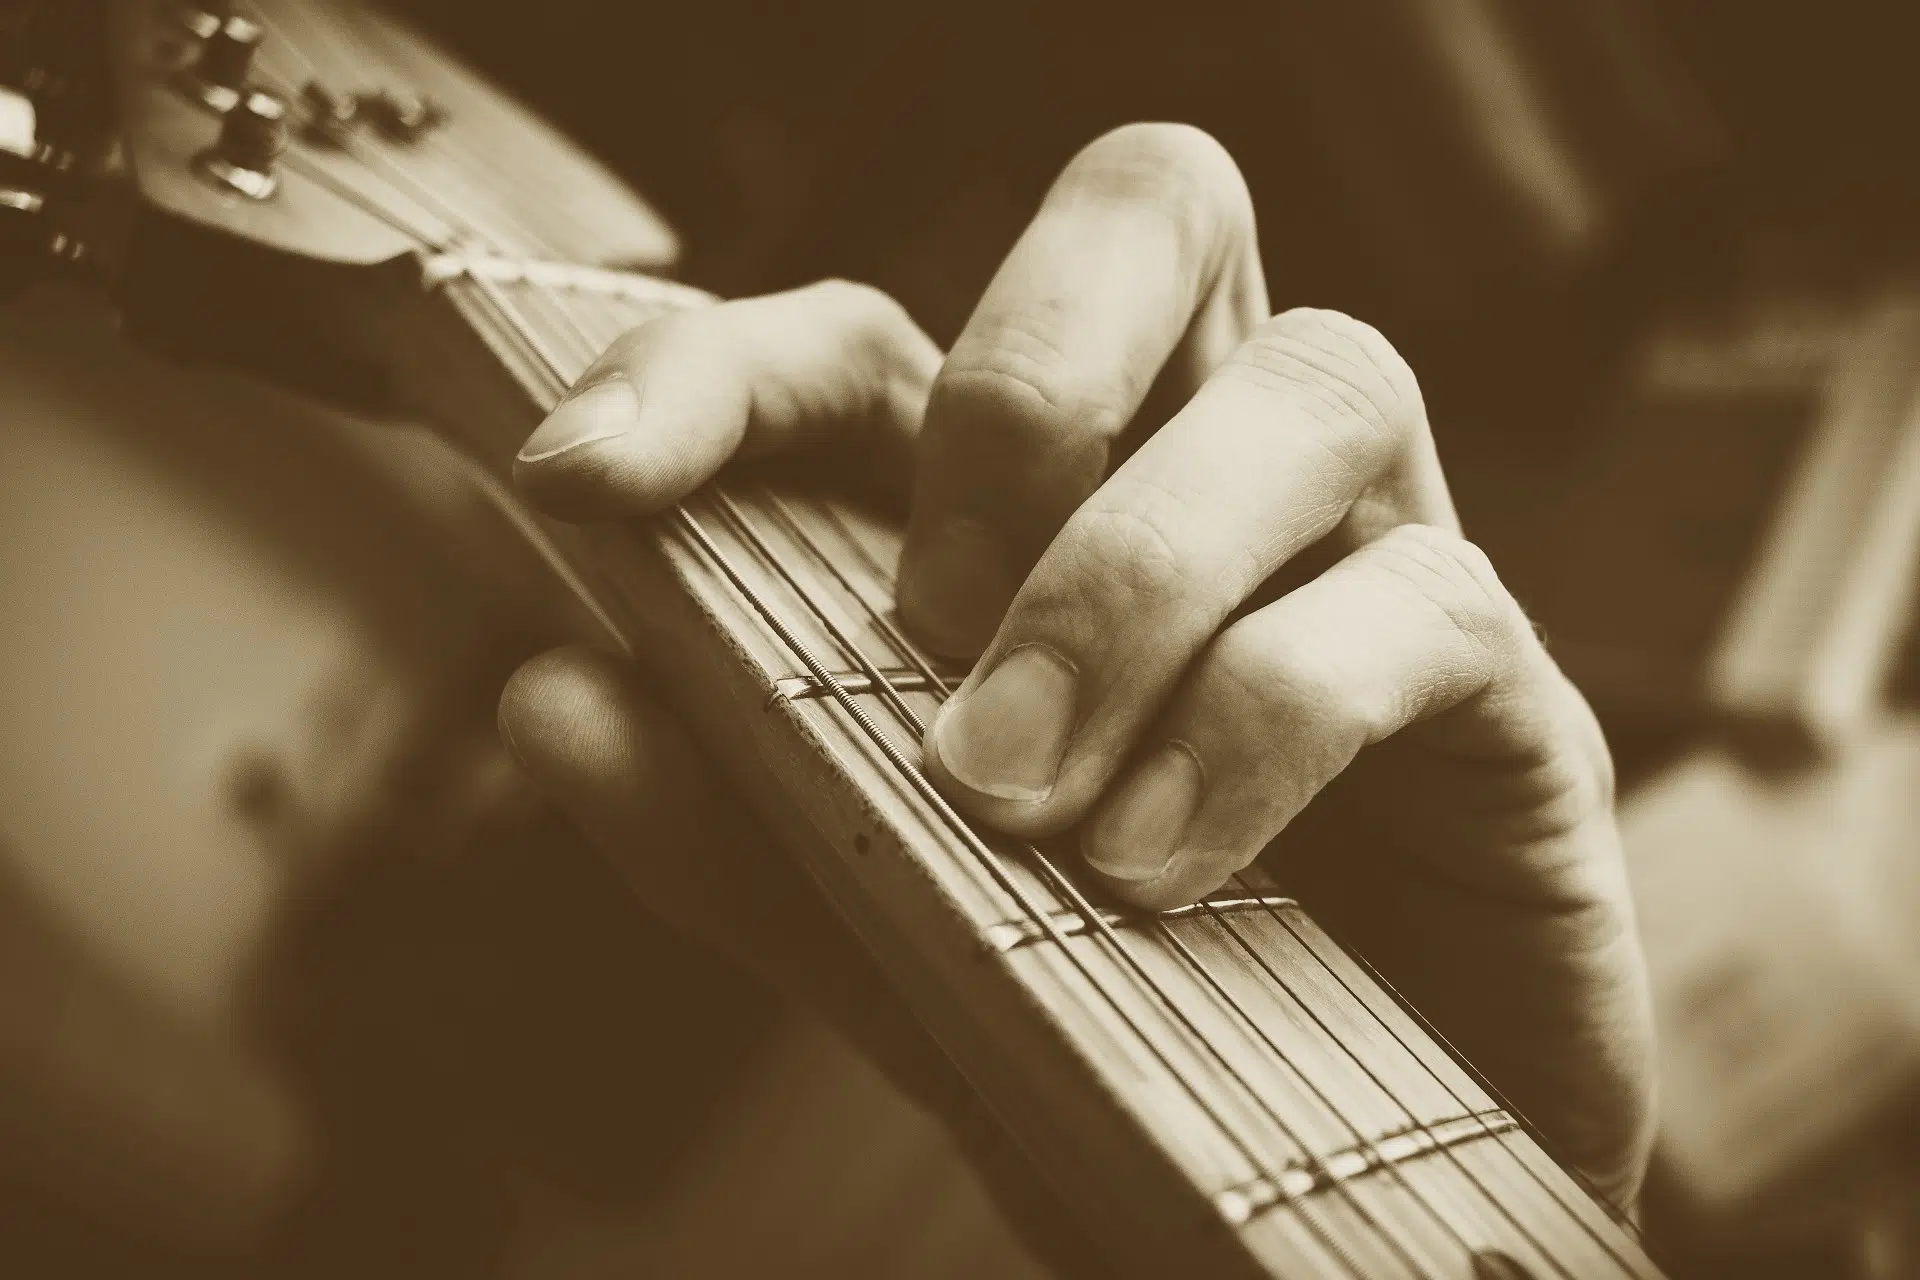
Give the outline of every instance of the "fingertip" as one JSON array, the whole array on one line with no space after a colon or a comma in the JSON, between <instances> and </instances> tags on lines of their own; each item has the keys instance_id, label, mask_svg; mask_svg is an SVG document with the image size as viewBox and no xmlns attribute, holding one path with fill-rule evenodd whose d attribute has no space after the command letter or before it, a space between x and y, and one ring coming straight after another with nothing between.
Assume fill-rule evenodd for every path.
<instances>
[{"instance_id":1,"label":"fingertip","mask_svg":"<svg viewBox=\"0 0 1920 1280\"><path fill-rule=\"evenodd\" d=\"M630 378L618 372L570 392L529 437L517 456L517 461L533 465L554 461L626 434L637 426L640 410L639 396Z\"/></svg>"},{"instance_id":2,"label":"fingertip","mask_svg":"<svg viewBox=\"0 0 1920 1280\"><path fill-rule=\"evenodd\" d=\"M502 739L511 754L536 780L545 781L575 758L591 752L592 740L603 735L604 708L615 701L617 680L610 657L584 647L572 646L544 652L526 661L505 683L498 703L497 720Z\"/></svg>"},{"instance_id":3,"label":"fingertip","mask_svg":"<svg viewBox=\"0 0 1920 1280\"><path fill-rule=\"evenodd\" d=\"M691 763L694 751L670 715L644 687L637 671L621 658L582 646L546 652L528 661L506 682L498 706L498 722L504 744L529 777L585 828L612 837L638 823L695 802L704 783Z\"/></svg>"},{"instance_id":4,"label":"fingertip","mask_svg":"<svg viewBox=\"0 0 1920 1280\"><path fill-rule=\"evenodd\" d=\"M1192 855L1180 855L1175 857L1161 873L1148 879L1127 879L1107 874L1090 861L1087 866L1113 896L1130 905L1152 912L1162 912L1192 905L1217 890L1228 881L1232 872L1209 859Z\"/></svg>"},{"instance_id":5,"label":"fingertip","mask_svg":"<svg viewBox=\"0 0 1920 1280\"><path fill-rule=\"evenodd\" d=\"M928 778L960 814L1000 833L1020 839L1036 840L1053 837L1070 825L1071 818L1062 816L1046 795L996 795L979 790L955 773L944 757L939 740L944 711L936 714L922 740L922 766Z\"/></svg>"}]
</instances>

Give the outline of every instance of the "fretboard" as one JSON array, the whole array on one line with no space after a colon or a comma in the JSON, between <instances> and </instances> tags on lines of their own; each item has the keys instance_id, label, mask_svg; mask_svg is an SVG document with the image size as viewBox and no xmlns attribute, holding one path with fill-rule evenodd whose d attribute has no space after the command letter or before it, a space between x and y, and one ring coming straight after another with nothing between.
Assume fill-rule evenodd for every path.
<instances>
[{"instance_id":1,"label":"fretboard","mask_svg":"<svg viewBox=\"0 0 1920 1280\"><path fill-rule=\"evenodd\" d=\"M611 633L663 675L687 721L885 969L927 1027L1096 1238L1113 1242L1117 1268L1142 1274L1309 1277L1657 1277L1633 1230L1553 1159L1524 1121L1261 871L1251 870L1204 903L1158 916L1117 910L1075 880L1071 854L1006 843L963 822L919 773L921 732L957 674L932 663L894 623L892 583L900 532L846 498L752 481L709 488L645 527L578 531L542 525L553 562ZM417 396L499 477L536 421L611 338L661 312L708 301L682 286L592 270L441 260L427 265L429 290L459 323L425 322L406 359Z\"/></svg>"}]
</instances>

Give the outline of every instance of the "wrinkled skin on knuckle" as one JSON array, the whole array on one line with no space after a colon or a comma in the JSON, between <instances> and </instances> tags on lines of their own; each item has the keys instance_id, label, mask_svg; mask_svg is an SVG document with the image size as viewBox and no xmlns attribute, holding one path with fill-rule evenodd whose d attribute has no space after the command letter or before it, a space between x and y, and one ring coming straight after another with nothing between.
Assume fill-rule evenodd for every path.
<instances>
[{"instance_id":1,"label":"wrinkled skin on knuckle","mask_svg":"<svg viewBox=\"0 0 1920 1280\"><path fill-rule=\"evenodd\" d=\"M1197 614L1190 602L1195 552L1184 529L1185 511L1179 503L1165 499L1156 501L1105 502L1080 508L1064 527L1049 555L1058 571L1048 578L1064 587L1062 606L1083 613L1079 626L1089 640L1106 640L1133 633L1145 641L1180 645L1189 633L1210 629L1210 619Z\"/></svg>"},{"instance_id":2,"label":"wrinkled skin on knuckle","mask_svg":"<svg viewBox=\"0 0 1920 1280\"><path fill-rule=\"evenodd\" d=\"M990 327L972 330L949 357L935 384L937 408L967 423L995 418L1029 425L1028 437L1071 430L1109 439L1125 426L1127 407L1120 394L1091 385L1065 349L1060 336L1066 317L1053 307L1039 306L998 310Z\"/></svg>"},{"instance_id":3,"label":"wrinkled skin on knuckle","mask_svg":"<svg viewBox=\"0 0 1920 1280\"><path fill-rule=\"evenodd\" d=\"M1265 322L1249 338L1222 372L1298 402L1319 421L1361 431L1371 447L1393 455L1404 451L1425 421L1423 400L1414 373L1390 343L1375 328L1338 312L1296 307Z\"/></svg>"},{"instance_id":4,"label":"wrinkled skin on knuckle","mask_svg":"<svg viewBox=\"0 0 1920 1280\"><path fill-rule=\"evenodd\" d=\"M1243 721L1243 740L1249 755L1268 752L1294 756L1293 767L1307 770L1320 784L1338 773L1379 731L1380 709L1364 705L1324 644L1292 630L1233 628L1218 637L1208 651L1195 702L1219 715L1235 715Z\"/></svg>"},{"instance_id":5,"label":"wrinkled skin on knuckle","mask_svg":"<svg viewBox=\"0 0 1920 1280\"><path fill-rule=\"evenodd\" d=\"M1427 525L1409 524L1391 530L1368 549L1375 565L1403 580L1418 596L1443 613L1452 629L1471 643L1483 666L1479 678L1488 683L1504 670L1525 660L1525 652L1536 644L1530 624L1499 578L1487 556L1477 545L1453 533Z\"/></svg>"},{"instance_id":6,"label":"wrinkled skin on knuckle","mask_svg":"<svg viewBox=\"0 0 1920 1280\"><path fill-rule=\"evenodd\" d=\"M1032 564L1085 496L1099 485L1107 471L1111 434L1098 425L1117 421L1122 414L1110 404L1084 403L1065 375L1064 361L1051 365L991 352L982 359L951 360L935 381L926 417L939 430L923 430L919 444L916 521L937 511L943 517L962 514L986 521L1002 534L1023 564ZM1096 423L1094 431L1069 430L1074 419Z\"/></svg>"},{"instance_id":7,"label":"wrinkled skin on knuckle","mask_svg":"<svg viewBox=\"0 0 1920 1280\"><path fill-rule=\"evenodd\" d=\"M865 402L857 412L870 425L898 424L909 432L916 432L926 407L932 378L939 367L940 352L896 299L879 288L865 283L832 278L809 285L808 290L824 300L826 306L848 317L854 367L867 372L862 389Z\"/></svg>"}]
</instances>

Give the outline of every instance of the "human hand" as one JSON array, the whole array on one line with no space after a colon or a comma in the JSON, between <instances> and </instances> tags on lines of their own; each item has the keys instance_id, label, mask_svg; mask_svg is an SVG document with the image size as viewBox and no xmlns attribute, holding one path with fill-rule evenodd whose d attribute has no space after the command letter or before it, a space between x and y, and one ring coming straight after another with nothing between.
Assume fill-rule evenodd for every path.
<instances>
[{"instance_id":1,"label":"human hand","mask_svg":"<svg viewBox=\"0 0 1920 1280\"><path fill-rule=\"evenodd\" d=\"M1237 170L1216 143L1189 128L1144 124L1103 136L1069 164L945 360L895 305L871 291L838 283L661 318L619 339L523 450L517 474L532 499L565 518L631 517L678 501L734 457L853 442L881 479L912 480L911 516L897 587L902 618L932 648L981 660L928 730L926 768L958 808L984 823L1029 838L1076 830L1088 864L1118 897L1157 910L1197 900L1267 850L1316 915L1375 962L1616 1200L1630 1200L1645 1162L1652 1117L1650 1006L1613 817L1611 761L1596 722L1481 553L1461 537L1415 378L1381 334L1338 313L1294 310L1269 319L1251 208ZM541 659L508 688L502 718L517 754L591 829L645 831L649 806L683 804L647 780L646 739L675 733L642 694L583 657ZM700 916L684 886L660 885L664 912ZM730 873L717 865L654 872L705 883Z\"/></svg>"}]
</instances>

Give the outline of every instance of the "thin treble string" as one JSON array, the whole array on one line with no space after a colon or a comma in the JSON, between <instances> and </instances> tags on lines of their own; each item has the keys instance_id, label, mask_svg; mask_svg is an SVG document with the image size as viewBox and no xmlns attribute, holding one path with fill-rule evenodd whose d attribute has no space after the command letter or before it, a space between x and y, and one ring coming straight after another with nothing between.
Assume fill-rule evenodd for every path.
<instances>
[{"instance_id":1,"label":"thin treble string","mask_svg":"<svg viewBox=\"0 0 1920 1280\"><path fill-rule=\"evenodd\" d=\"M1217 999L1247 1026L1274 1057L1317 1101L1349 1131L1358 1146L1371 1154L1378 1166L1388 1172L1464 1251L1473 1248L1444 1213L1407 1178L1396 1162L1388 1160L1373 1140L1290 1058L1176 933L1156 918L1154 922L1185 962L1208 984ZM769 489L761 489L765 499L788 533L854 597L875 624L883 624L904 658L917 666L942 694L950 691L925 661L916 661L917 647L905 640L877 608L857 591L821 545L801 525L789 506ZM841 646L851 652L871 680L883 681L887 698L903 721L923 738L928 726L900 698L875 663L842 635L816 603L813 608ZM1209 1043L1222 1065L1293 1142L1313 1158L1313 1153L1276 1109ZM1414 1114L1378 1080L1374 1083L1412 1119ZM1347 1198L1367 1221L1374 1219L1350 1191ZM798 592L802 589L772 556L768 558ZM1312 1010L1282 981L1282 988L1312 1016ZM1330 1180L1344 1187L1346 1182L1321 1165ZM1332 1030L1321 1023L1322 1031L1333 1039ZM1419 1266L1401 1251L1408 1264ZM1040 851L1027 847L1037 859ZM1381 1228L1382 1237L1392 1238Z\"/></svg>"},{"instance_id":2,"label":"thin treble string","mask_svg":"<svg viewBox=\"0 0 1920 1280\"><path fill-rule=\"evenodd\" d=\"M1446 1038L1435 1026L1380 973L1363 952L1348 946L1344 952L1358 963L1381 989L1431 1037L1503 1111L1513 1116L1566 1173L1583 1187L1590 1199L1603 1208L1611 1219L1637 1239L1642 1239L1640 1229L1575 1165L1557 1152L1549 1138ZM1426 1063L1369 1002L1359 1000L1376 1022L1418 1061L1465 1112L1471 1108L1431 1065ZM1352 993L1352 987L1338 970L1285 917L1274 911L1274 915L1342 986ZM1586 1225L1543 1176L1515 1152L1501 1143L1502 1148L1510 1151L1515 1161L1562 1206ZM1244 878L1236 877L1244 891L1249 888Z\"/></svg>"}]
</instances>

